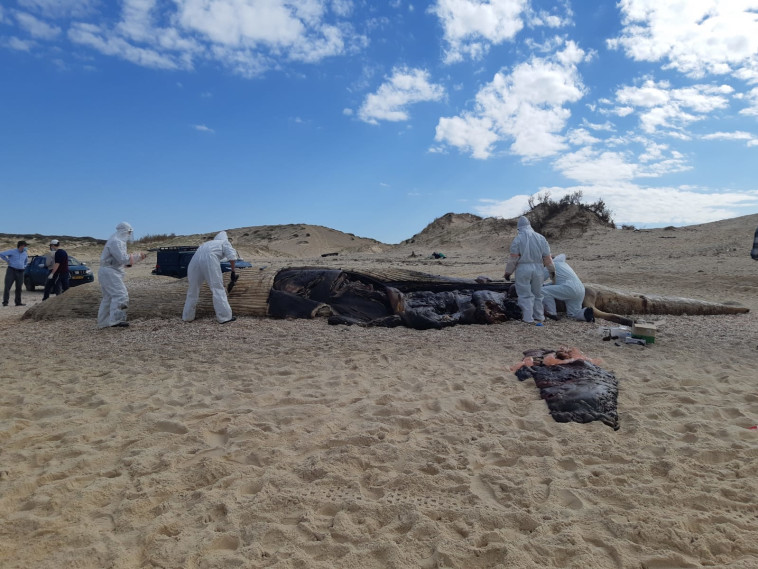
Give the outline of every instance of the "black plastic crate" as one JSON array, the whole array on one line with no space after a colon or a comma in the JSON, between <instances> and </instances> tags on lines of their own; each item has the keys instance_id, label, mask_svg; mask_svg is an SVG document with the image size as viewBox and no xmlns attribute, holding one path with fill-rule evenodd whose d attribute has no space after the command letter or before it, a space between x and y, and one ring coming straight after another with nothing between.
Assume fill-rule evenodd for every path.
<instances>
[{"instance_id":1,"label":"black plastic crate","mask_svg":"<svg viewBox=\"0 0 758 569\"><path fill-rule=\"evenodd\" d=\"M183 278L187 276L187 268L198 246L173 246L171 247L160 247L156 249L157 255L157 259L155 268L152 273L158 275L170 276L178 278Z\"/></svg>"}]
</instances>

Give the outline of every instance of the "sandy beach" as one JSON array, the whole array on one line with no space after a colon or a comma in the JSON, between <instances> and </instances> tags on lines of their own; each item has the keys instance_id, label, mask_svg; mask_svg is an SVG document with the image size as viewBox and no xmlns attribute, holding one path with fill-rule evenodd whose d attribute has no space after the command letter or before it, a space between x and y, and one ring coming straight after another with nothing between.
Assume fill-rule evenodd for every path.
<instances>
[{"instance_id":1,"label":"sandy beach","mask_svg":"<svg viewBox=\"0 0 758 569\"><path fill-rule=\"evenodd\" d=\"M128 329L98 330L93 319L73 318L44 321L21 319L25 311L41 301L42 290L22 293L26 307L0 308L0 566L9 569L401 568L754 569L758 562L758 428L758 264L749 254L758 214L699 226L639 231L602 229L550 242L554 253L565 253L582 280L636 292L735 302L750 308L749 314L710 316L656 316L656 343L644 347L604 341L599 329L609 323L550 322L543 329L518 322L427 331L328 325L324 319L286 320L246 317L224 326L207 317L188 324L176 318L136 318ZM351 250L343 234L325 232L289 250L261 249L235 238L239 253L254 265L398 266L448 276L501 278L510 235L477 235ZM599 423L555 423L532 380L520 382L509 369L527 349L575 346L619 379L619 431ZM154 255L127 273L129 290L154 286ZM99 249L90 246L68 251L96 268ZM445 259L430 259L432 251L445 251Z\"/></svg>"}]
</instances>

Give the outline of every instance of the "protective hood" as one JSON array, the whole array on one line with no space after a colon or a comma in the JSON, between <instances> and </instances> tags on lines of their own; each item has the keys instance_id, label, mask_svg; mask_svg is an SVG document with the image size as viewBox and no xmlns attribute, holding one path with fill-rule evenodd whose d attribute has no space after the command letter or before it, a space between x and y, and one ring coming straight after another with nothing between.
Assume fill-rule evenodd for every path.
<instances>
[{"instance_id":1,"label":"protective hood","mask_svg":"<svg viewBox=\"0 0 758 569\"><path fill-rule=\"evenodd\" d=\"M220 231L214 238L213 240L220 241L228 241L228 237L226 231Z\"/></svg>"},{"instance_id":2,"label":"protective hood","mask_svg":"<svg viewBox=\"0 0 758 569\"><path fill-rule=\"evenodd\" d=\"M120 222L116 227L116 233L112 236L124 241L131 241L133 238L133 228L129 223L125 222Z\"/></svg>"},{"instance_id":3,"label":"protective hood","mask_svg":"<svg viewBox=\"0 0 758 569\"><path fill-rule=\"evenodd\" d=\"M520 216L518 220L517 227L518 230L526 229L527 228L531 228L531 225L528 219L524 216Z\"/></svg>"},{"instance_id":4,"label":"protective hood","mask_svg":"<svg viewBox=\"0 0 758 569\"><path fill-rule=\"evenodd\" d=\"M566 262L566 255L564 254L559 254L553 258L553 262L555 263L560 262Z\"/></svg>"}]
</instances>

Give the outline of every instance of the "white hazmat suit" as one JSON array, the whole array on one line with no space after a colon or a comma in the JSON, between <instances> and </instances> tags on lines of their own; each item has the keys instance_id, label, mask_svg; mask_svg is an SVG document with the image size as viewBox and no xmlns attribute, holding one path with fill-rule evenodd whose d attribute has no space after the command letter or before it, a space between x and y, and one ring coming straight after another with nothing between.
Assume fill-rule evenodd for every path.
<instances>
[{"instance_id":1,"label":"white hazmat suit","mask_svg":"<svg viewBox=\"0 0 758 569\"><path fill-rule=\"evenodd\" d=\"M127 289L123 281L126 266L130 266L145 257L144 253L131 254L127 253L127 242L132 240L133 230L130 224L126 222L120 222L116 227L116 231L107 241L101 254L98 278L102 293L102 300L99 308L97 326L101 328L116 326L127 326L127 312L129 300Z\"/></svg>"},{"instance_id":2,"label":"white hazmat suit","mask_svg":"<svg viewBox=\"0 0 758 569\"><path fill-rule=\"evenodd\" d=\"M572 319L584 321L587 319L582 305L585 294L585 287L571 267L567 264L565 254L560 254L553 259L555 270L555 284L547 284L542 287L544 311L552 315L557 315L556 300L561 300L565 302L567 315ZM543 278L548 278L547 270L543 269Z\"/></svg>"},{"instance_id":3,"label":"white hazmat suit","mask_svg":"<svg viewBox=\"0 0 758 569\"><path fill-rule=\"evenodd\" d=\"M515 284L518 297L518 303L522 311L522 320L527 323L540 322L544 321L544 314L542 298L543 266L554 271L551 258L549 245L545 237L533 230L527 217L521 216L517 224L518 234L511 244L510 249L510 257L505 270L506 279L515 271Z\"/></svg>"},{"instance_id":4,"label":"white hazmat suit","mask_svg":"<svg viewBox=\"0 0 758 569\"><path fill-rule=\"evenodd\" d=\"M207 282L212 294L213 304L218 322L223 323L231 321L233 317L224 286L220 262L225 258L230 261L236 261L238 256L228 239L226 232L221 230L211 241L203 243L194 254L188 266L188 289L182 317L183 321L191 321L195 319L197 303L202 285Z\"/></svg>"}]
</instances>

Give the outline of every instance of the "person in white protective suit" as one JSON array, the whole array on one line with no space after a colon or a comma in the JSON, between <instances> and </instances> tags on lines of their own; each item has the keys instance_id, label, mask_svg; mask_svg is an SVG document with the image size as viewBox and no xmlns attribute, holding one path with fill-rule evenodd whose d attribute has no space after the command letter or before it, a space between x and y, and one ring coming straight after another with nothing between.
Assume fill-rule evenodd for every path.
<instances>
[{"instance_id":1,"label":"person in white protective suit","mask_svg":"<svg viewBox=\"0 0 758 569\"><path fill-rule=\"evenodd\" d=\"M529 323L535 323L540 326L544 320L544 312L542 299L543 267L547 268L552 279L555 279L555 271L548 243L544 236L534 231L529 221L525 216L521 216L517 224L518 234L511 244L510 249L510 256L506 265L504 277L507 281L515 271L515 285L518 298L518 304L522 311L522 321Z\"/></svg>"},{"instance_id":2,"label":"person in white protective suit","mask_svg":"<svg viewBox=\"0 0 758 569\"><path fill-rule=\"evenodd\" d=\"M206 281L212 293L212 298L216 317L219 323L224 323L236 320L229 305L226 291L224 287L220 263L225 257L230 263L233 275L238 254L230 243L225 231L221 231L210 241L203 243L194 254L188 266L188 289L182 317L183 321L191 321L195 319L197 304L201 287Z\"/></svg>"},{"instance_id":3,"label":"person in white protective suit","mask_svg":"<svg viewBox=\"0 0 758 569\"><path fill-rule=\"evenodd\" d=\"M98 311L97 324L99 328L114 327L125 327L129 325L127 321L127 312L129 300L128 292L123 280L126 266L130 266L146 257L146 253L140 252L131 254L127 252L127 242L133 240L133 229L129 223L121 222L116 227L116 232L107 240L100 258L100 267L98 273L98 279L102 293L102 300Z\"/></svg>"},{"instance_id":4,"label":"person in white protective suit","mask_svg":"<svg viewBox=\"0 0 758 569\"><path fill-rule=\"evenodd\" d=\"M585 296L585 288L580 279L566 261L566 254L561 254L553 258L555 270L555 284L547 284L543 286L543 304L546 317L557 320L556 300L561 300L565 303L567 316L576 320L589 322L594 321L594 315L591 307L583 308L582 304ZM547 269L543 269L543 278L547 279L549 275Z\"/></svg>"}]
</instances>

